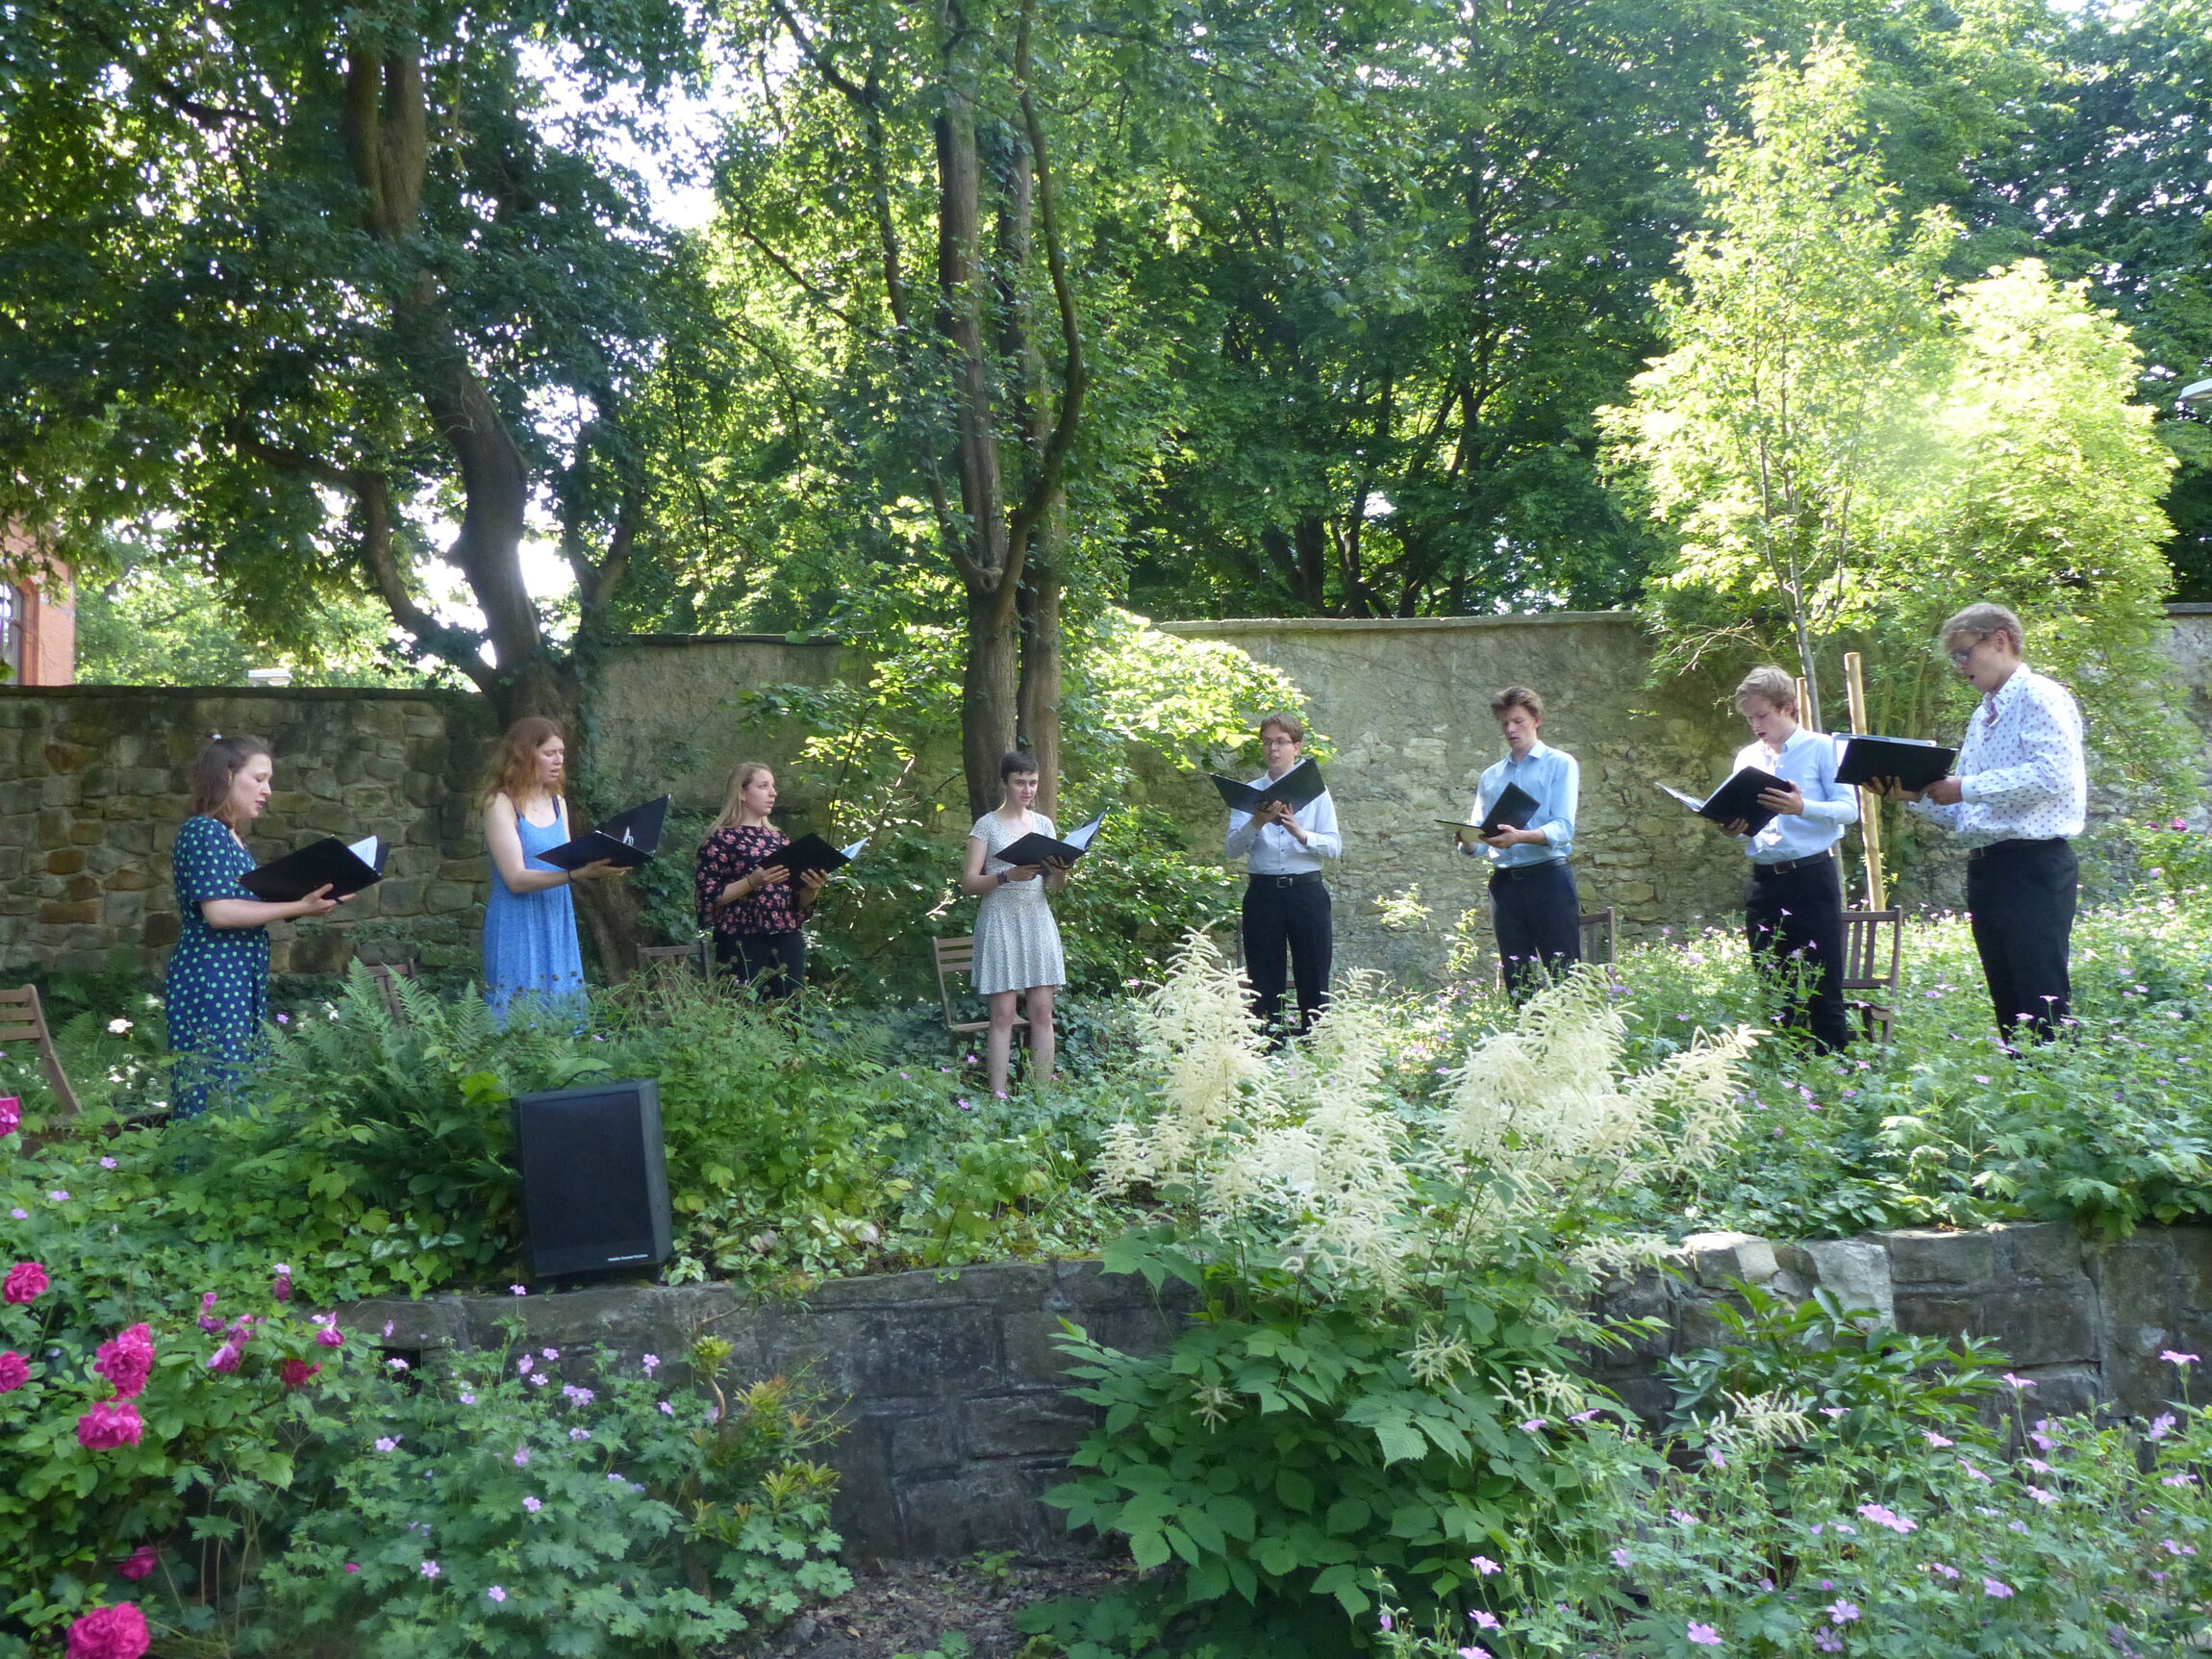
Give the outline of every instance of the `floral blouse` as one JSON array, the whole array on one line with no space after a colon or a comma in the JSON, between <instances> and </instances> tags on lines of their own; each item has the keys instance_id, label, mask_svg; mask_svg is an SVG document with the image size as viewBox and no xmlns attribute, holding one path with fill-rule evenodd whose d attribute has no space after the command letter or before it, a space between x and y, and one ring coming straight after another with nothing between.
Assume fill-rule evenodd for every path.
<instances>
[{"instance_id":1,"label":"floral blouse","mask_svg":"<svg viewBox=\"0 0 2212 1659\"><path fill-rule=\"evenodd\" d=\"M714 831L701 845L697 857L695 884L696 912L700 925L723 940L744 935L781 935L799 931L804 919L796 883L763 888L716 909L714 902L724 887L759 867L775 865L777 855L790 844L790 838L771 826L742 826Z\"/></svg>"}]
</instances>

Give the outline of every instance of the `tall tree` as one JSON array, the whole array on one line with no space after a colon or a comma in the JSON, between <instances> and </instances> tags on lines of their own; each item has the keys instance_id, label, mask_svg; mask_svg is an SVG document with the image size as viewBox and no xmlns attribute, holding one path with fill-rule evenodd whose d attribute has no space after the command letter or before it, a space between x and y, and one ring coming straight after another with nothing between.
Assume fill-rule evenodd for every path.
<instances>
[{"instance_id":1,"label":"tall tree","mask_svg":"<svg viewBox=\"0 0 2212 1659\"><path fill-rule=\"evenodd\" d=\"M524 582L520 548L542 514L576 573L582 638L590 640L624 577L641 499L630 390L681 310L638 182L608 158L625 94L657 92L690 63L694 44L678 0L548 10L394 0L332 12L262 0L69 0L62 5L0 8L0 514L38 526L95 569L103 532L118 524L159 527L158 546L211 572L264 633L280 640L314 612L313 593L364 590L378 595L416 646L477 683L504 714L574 712L575 677ZM437 616L423 575L433 557L459 567L480 625Z\"/></svg>"}]
</instances>

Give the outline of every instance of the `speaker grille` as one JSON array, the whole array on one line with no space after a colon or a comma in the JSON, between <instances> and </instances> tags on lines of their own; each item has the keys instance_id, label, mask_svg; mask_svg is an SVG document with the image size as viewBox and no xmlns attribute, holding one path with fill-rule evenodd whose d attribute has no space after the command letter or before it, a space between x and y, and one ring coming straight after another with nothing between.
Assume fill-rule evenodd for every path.
<instances>
[{"instance_id":1,"label":"speaker grille","mask_svg":"<svg viewBox=\"0 0 2212 1659\"><path fill-rule=\"evenodd\" d=\"M532 1271L540 1277L650 1266L666 1260L671 1252L671 1227L656 1082L640 1080L517 1096L513 1106Z\"/></svg>"}]
</instances>

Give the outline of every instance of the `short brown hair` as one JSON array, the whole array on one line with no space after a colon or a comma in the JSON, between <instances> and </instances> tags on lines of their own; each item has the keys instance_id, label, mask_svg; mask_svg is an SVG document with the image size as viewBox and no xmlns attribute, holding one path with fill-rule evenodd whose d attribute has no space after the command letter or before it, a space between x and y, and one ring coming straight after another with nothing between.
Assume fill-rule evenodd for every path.
<instances>
[{"instance_id":1,"label":"short brown hair","mask_svg":"<svg viewBox=\"0 0 2212 1659\"><path fill-rule=\"evenodd\" d=\"M1507 687L1496 693L1490 702L1490 711L1494 717L1501 719L1509 709L1519 707L1526 710L1541 723L1545 716L1545 706L1541 695L1532 689L1519 685Z\"/></svg>"},{"instance_id":2,"label":"short brown hair","mask_svg":"<svg viewBox=\"0 0 2212 1659\"><path fill-rule=\"evenodd\" d=\"M1747 697L1759 697L1779 713L1796 716L1799 707L1796 677L1779 666L1764 665L1752 669L1737 687L1733 699L1739 707Z\"/></svg>"},{"instance_id":3,"label":"short brown hair","mask_svg":"<svg viewBox=\"0 0 2212 1659\"><path fill-rule=\"evenodd\" d=\"M566 737L560 724L546 717L533 716L516 720L506 730L494 750L481 792L481 802L486 805L503 792L519 808L524 797L537 789L537 753L549 740Z\"/></svg>"},{"instance_id":4,"label":"short brown hair","mask_svg":"<svg viewBox=\"0 0 2212 1659\"><path fill-rule=\"evenodd\" d=\"M1269 727L1280 729L1294 743L1302 743L1305 740L1306 732L1303 723L1295 715L1286 711L1269 713L1259 722L1258 730L1263 738Z\"/></svg>"},{"instance_id":5,"label":"short brown hair","mask_svg":"<svg viewBox=\"0 0 2212 1659\"><path fill-rule=\"evenodd\" d=\"M1984 602L1966 607L1946 620L1939 631L1939 642L1946 650L1955 648L1953 641L1971 635L1977 641L2003 632L2010 635L2017 652L2024 649L2024 634L2021 618L2011 610L1996 603Z\"/></svg>"},{"instance_id":6,"label":"short brown hair","mask_svg":"<svg viewBox=\"0 0 2212 1659\"><path fill-rule=\"evenodd\" d=\"M237 774L251 758L270 755L270 749L257 738L211 733L207 743L195 759L191 776L191 811L194 816L211 816L229 821L225 814L231 786Z\"/></svg>"}]
</instances>

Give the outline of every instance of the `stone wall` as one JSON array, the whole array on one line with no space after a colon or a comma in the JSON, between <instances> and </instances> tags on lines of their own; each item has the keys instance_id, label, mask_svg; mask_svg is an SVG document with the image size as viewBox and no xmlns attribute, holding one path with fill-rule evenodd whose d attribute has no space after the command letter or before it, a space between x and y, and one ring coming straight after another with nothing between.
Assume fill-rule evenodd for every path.
<instances>
[{"instance_id":1,"label":"stone wall","mask_svg":"<svg viewBox=\"0 0 2212 1659\"><path fill-rule=\"evenodd\" d=\"M248 841L263 859L324 835L377 835L391 843L387 880L343 906L330 921L272 927L272 961L276 972L338 971L356 950L371 961L417 957L435 966L465 966L474 958L487 867L468 808L490 728L479 700L446 693L364 691L214 691L79 687L0 691L0 981L34 971L158 968L179 933L167 849L188 810L189 764L211 730L253 735L269 743L276 759L275 792Z\"/></svg>"},{"instance_id":2,"label":"stone wall","mask_svg":"<svg viewBox=\"0 0 2212 1659\"><path fill-rule=\"evenodd\" d=\"M1186 1302L1155 1299L1140 1279L1103 1276L1093 1262L1004 1265L830 1282L800 1304L751 1305L729 1285L606 1287L544 1295L366 1302L339 1310L341 1323L366 1340L418 1359L440 1348L501 1346L503 1321L521 1319L528 1346L554 1345L580 1378L600 1345L630 1364L641 1354L680 1355L700 1333L731 1341L736 1377L804 1376L838 1404L847 1430L828 1453L841 1475L837 1520L854 1555L948 1558L986 1549L1047 1550L1063 1544L1057 1514L1041 1504L1093 1417L1065 1392L1065 1365L1052 1344L1065 1320L1108 1345L1142 1353L1165 1345ZM1668 1403L1659 1362L1724 1339L1714 1310L1742 1279L1796 1300L1825 1287L1849 1309L1872 1310L1911 1334L1991 1339L2035 1386L2032 1406L2050 1415L2104 1407L2146 1418L2166 1404L2174 1373L2156 1357L2167 1347L2212 1354L2212 1228L2153 1229L2123 1243L2085 1242L2071 1226L2026 1223L1960 1234L1913 1229L1816 1244L1774 1243L1740 1234L1692 1235L1672 1262L1609 1287L1602 1313L1655 1320L1654 1333L1596 1363L1592 1372L1653 1422Z\"/></svg>"}]
</instances>

